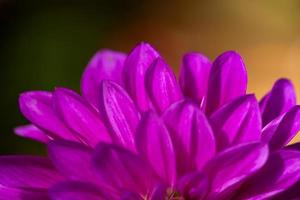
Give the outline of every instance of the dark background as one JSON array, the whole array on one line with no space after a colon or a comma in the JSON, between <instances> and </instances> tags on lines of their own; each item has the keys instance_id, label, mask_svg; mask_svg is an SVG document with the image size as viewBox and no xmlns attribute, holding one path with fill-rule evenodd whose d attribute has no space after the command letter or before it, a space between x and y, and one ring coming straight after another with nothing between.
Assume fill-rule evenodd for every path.
<instances>
[{"instance_id":1,"label":"dark background","mask_svg":"<svg viewBox=\"0 0 300 200\"><path fill-rule=\"evenodd\" d=\"M65 86L78 91L81 74L90 57L100 48L110 48L128 52L138 41L147 41L153 44L163 55L177 72L180 65L181 56L185 51L196 50L205 53L212 59L225 50L232 49L239 51L243 56L248 68L249 76L249 92L256 92L258 97L268 90L277 78L284 76L293 79L298 92L300 88L300 0L250 0L246 1L234 0L221 1L181 0L164 1L120 0L67 0L0 0L0 80L1 90L0 113L1 130L0 135L0 154L30 153L39 154L44 152L42 145L15 136L12 130L15 126L27 123L18 110L18 94L23 91L30 90L50 90L57 86Z\"/></svg>"}]
</instances>

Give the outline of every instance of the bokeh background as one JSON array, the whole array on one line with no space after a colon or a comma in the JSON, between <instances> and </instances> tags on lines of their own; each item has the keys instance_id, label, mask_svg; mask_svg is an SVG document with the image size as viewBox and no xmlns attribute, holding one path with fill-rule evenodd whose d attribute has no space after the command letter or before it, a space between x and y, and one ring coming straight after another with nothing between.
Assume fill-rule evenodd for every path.
<instances>
[{"instance_id":1,"label":"bokeh background","mask_svg":"<svg viewBox=\"0 0 300 200\"><path fill-rule=\"evenodd\" d=\"M50 90L57 86L69 87L78 91L80 76L90 57L100 48L110 48L128 52L138 41L148 41L156 47L177 72L180 65L181 56L184 52L192 50L199 51L206 54L212 59L225 50L231 49L240 52L246 63L249 75L249 92L255 92L258 97L271 88L274 81L280 77L287 77L294 81L296 89L300 95L300 0L206 0L153 0L149 1L137 0L37 0L0 0L0 84L1 82L0 115L1 128L0 135L0 154L31 153L44 153L43 147L39 144L14 136L12 129L17 125L27 123L19 113L17 101L19 93L26 90Z\"/></svg>"}]
</instances>

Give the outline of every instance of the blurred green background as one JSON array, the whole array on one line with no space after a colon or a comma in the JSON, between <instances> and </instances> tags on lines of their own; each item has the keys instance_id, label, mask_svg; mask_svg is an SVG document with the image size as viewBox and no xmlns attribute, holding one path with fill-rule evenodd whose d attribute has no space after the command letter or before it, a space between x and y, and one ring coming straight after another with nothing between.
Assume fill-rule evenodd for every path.
<instances>
[{"instance_id":1,"label":"blurred green background","mask_svg":"<svg viewBox=\"0 0 300 200\"><path fill-rule=\"evenodd\" d=\"M280 77L287 77L293 80L300 95L300 0L231 0L224 1L216 0L169 0L164 1L154 0L150 1L136 0L42 0L0 0L0 68L1 98L0 107L1 111L0 154L29 153L44 153L42 145L15 136L12 131L13 127L26 122L19 112L17 100L20 92L28 90L50 90L57 86L63 86L78 90L81 74L90 57L100 48L110 48L128 52L138 41L147 41L153 44L162 54L177 72L180 65L181 56L184 52L194 50L205 53L212 59L225 50L232 49L240 52L246 63L249 75L249 92L256 92L259 97L270 88L275 80Z\"/></svg>"}]
</instances>

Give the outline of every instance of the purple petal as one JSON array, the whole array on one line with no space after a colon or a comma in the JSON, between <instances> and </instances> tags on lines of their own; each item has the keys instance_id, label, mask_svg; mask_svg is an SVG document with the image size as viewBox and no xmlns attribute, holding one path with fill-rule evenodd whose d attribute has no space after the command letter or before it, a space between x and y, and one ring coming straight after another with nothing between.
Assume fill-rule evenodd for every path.
<instances>
[{"instance_id":1,"label":"purple petal","mask_svg":"<svg viewBox=\"0 0 300 200\"><path fill-rule=\"evenodd\" d=\"M147 92L153 104L158 112L162 112L163 111L173 103L181 99L182 97L181 91L177 82L176 79L175 75L162 58L157 58L153 63L148 69L146 73L145 84Z\"/></svg>"},{"instance_id":2,"label":"purple petal","mask_svg":"<svg viewBox=\"0 0 300 200\"><path fill-rule=\"evenodd\" d=\"M268 146L260 143L246 143L244 144L238 145L227 149L219 154L211 160L206 167L206 172L211 182L210 197L216 199L222 196L224 199L228 199L237 188L251 175L260 169L264 165L267 160L268 156Z\"/></svg>"},{"instance_id":3,"label":"purple petal","mask_svg":"<svg viewBox=\"0 0 300 200\"><path fill-rule=\"evenodd\" d=\"M95 165L100 176L104 182L109 184L120 191L124 190L135 191L142 195L146 195L152 188L155 183L154 177L151 169L138 157L134 154L127 150L119 146L101 143L100 143L96 149L95 160Z\"/></svg>"},{"instance_id":4,"label":"purple petal","mask_svg":"<svg viewBox=\"0 0 300 200\"><path fill-rule=\"evenodd\" d=\"M200 103L207 92L208 82L209 73L211 68L211 63L209 59L203 55L199 53L188 53L184 55L180 72L179 82L182 90L185 96L197 100L198 103Z\"/></svg>"},{"instance_id":5,"label":"purple petal","mask_svg":"<svg viewBox=\"0 0 300 200\"><path fill-rule=\"evenodd\" d=\"M299 191L300 186L300 182L298 179L298 182L294 184L290 187L272 198L272 200L281 200L285 199L294 200L299 200L300 194L300 189Z\"/></svg>"},{"instance_id":6,"label":"purple petal","mask_svg":"<svg viewBox=\"0 0 300 200\"><path fill-rule=\"evenodd\" d=\"M108 132L100 118L100 116L94 108L84 101L84 99L74 92L70 90L63 88L57 88L54 93L54 101L56 108L58 112L62 117L65 122L71 129L75 131L83 142L94 147L99 141L110 142L111 140L110 136Z\"/></svg>"},{"instance_id":7,"label":"purple petal","mask_svg":"<svg viewBox=\"0 0 300 200\"><path fill-rule=\"evenodd\" d=\"M170 132L173 144L175 149L177 162L177 172L181 175L188 171L192 171L196 169L200 170L208 160L209 160L214 156L216 149L214 136L210 126L205 116L199 109L196 104L189 101L182 101L172 105L171 107L167 109L163 116L163 118Z\"/></svg>"},{"instance_id":8,"label":"purple petal","mask_svg":"<svg viewBox=\"0 0 300 200\"><path fill-rule=\"evenodd\" d=\"M88 64L83 74L81 82L81 90L84 97L93 105L97 108L99 107L100 86L101 80L112 80L118 83L118 84L122 84L122 76L123 64L125 60L126 56L125 54L120 52L108 50L100 50L94 55Z\"/></svg>"},{"instance_id":9,"label":"purple petal","mask_svg":"<svg viewBox=\"0 0 300 200\"><path fill-rule=\"evenodd\" d=\"M269 199L273 196L285 190L298 181L300 177L300 152L291 150L280 150L270 155L270 157L264 167L247 182L241 190L242 192L241 199Z\"/></svg>"},{"instance_id":10,"label":"purple petal","mask_svg":"<svg viewBox=\"0 0 300 200\"><path fill-rule=\"evenodd\" d=\"M159 55L158 53L150 44L142 42L135 47L128 56L124 64L124 71L123 69L125 87L128 92L132 98L136 103L138 107L142 112L150 108L148 97L144 85L145 73L148 68L152 63Z\"/></svg>"},{"instance_id":11,"label":"purple petal","mask_svg":"<svg viewBox=\"0 0 300 200\"><path fill-rule=\"evenodd\" d=\"M187 199L203 199L207 193L209 188L209 184L207 178L207 177L200 173L190 173L181 178L178 183L178 187L181 194L182 195Z\"/></svg>"},{"instance_id":12,"label":"purple petal","mask_svg":"<svg viewBox=\"0 0 300 200\"><path fill-rule=\"evenodd\" d=\"M233 51L229 51L220 55L214 62L211 69L209 77L208 86L207 100L206 109L206 113L209 115L219 107L231 100L246 93L247 85L247 74L244 63L240 55Z\"/></svg>"},{"instance_id":13,"label":"purple petal","mask_svg":"<svg viewBox=\"0 0 300 200\"><path fill-rule=\"evenodd\" d=\"M137 149L140 155L148 161L151 166L156 172L166 183L170 185L174 185L176 178L176 169L175 154L170 136L166 128L163 123L153 112L148 112L144 114L138 127L136 137L136 143Z\"/></svg>"},{"instance_id":14,"label":"purple petal","mask_svg":"<svg viewBox=\"0 0 300 200\"><path fill-rule=\"evenodd\" d=\"M159 186L156 186L153 190L150 195L149 200L165 200L169 198L166 198L170 195L167 194L167 187L166 187L162 185L157 185Z\"/></svg>"},{"instance_id":15,"label":"purple petal","mask_svg":"<svg viewBox=\"0 0 300 200\"><path fill-rule=\"evenodd\" d=\"M280 79L278 80L277 80L272 89L263 99L260 103L260 108L262 113L262 117L263 125L265 125L277 117L286 112L292 107L296 104L296 97L293 85L292 84L289 80L285 79Z\"/></svg>"},{"instance_id":16,"label":"purple petal","mask_svg":"<svg viewBox=\"0 0 300 200\"><path fill-rule=\"evenodd\" d=\"M57 184L51 188L49 192L51 197L51 200L117 200L117 197L116 197L108 191L106 189L106 191L92 184L83 182L69 181L65 181L67 182L62 182Z\"/></svg>"},{"instance_id":17,"label":"purple petal","mask_svg":"<svg viewBox=\"0 0 300 200\"><path fill-rule=\"evenodd\" d=\"M102 89L101 95L101 110L104 114L108 125L110 125L111 131L115 137L114 139L125 146L130 148L134 148L134 135L140 118L139 114L135 105L131 99L123 88L117 84L111 81L103 81L101 89Z\"/></svg>"},{"instance_id":18,"label":"purple petal","mask_svg":"<svg viewBox=\"0 0 300 200\"><path fill-rule=\"evenodd\" d=\"M123 193L120 199L121 200L143 200L143 199L139 194L131 192L127 192Z\"/></svg>"},{"instance_id":19,"label":"purple petal","mask_svg":"<svg viewBox=\"0 0 300 200\"><path fill-rule=\"evenodd\" d=\"M42 190L31 188L30 190L29 188L23 189L14 188L6 187L1 185L0 188L0 200L41 200L41 199L45 200L49 200L49 198L48 193L46 189Z\"/></svg>"},{"instance_id":20,"label":"purple petal","mask_svg":"<svg viewBox=\"0 0 300 200\"><path fill-rule=\"evenodd\" d=\"M46 130L49 135L54 138L62 138L70 140L77 140L74 135L63 123L57 116L54 110L53 106L53 102L52 93L43 91L34 91L30 92L26 92L21 94L19 98L20 109L24 116L35 125L44 130Z\"/></svg>"},{"instance_id":21,"label":"purple petal","mask_svg":"<svg viewBox=\"0 0 300 200\"><path fill-rule=\"evenodd\" d=\"M0 156L0 185L8 187L22 188L26 188L45 189L52 185L61 180L61 177L55 169L47 158L34 156Z\"/></svg>"},{"instance_id":22,"label":"purple petal","mask_svg":"<svg viewBox=\"0 0 300 200\"><path fill-rule=\"evenodd\" d=\"M237 144L244 142L257 141L260 139L261 131L261 120L260 113L257 101L253 95L245 95L234 100L223 106L218 110L211 115L211 123L218 141L218 149L220 150L230 145Z\"/></svg>"},{"instance_id":23,"label":"purple petal","mask_svg":"<svg viewBox=\"0 0 300 200\"><path fill-rule=\"evenodd\" d=\"M46 133L34 125L33 124L29 124L29 125L20 126L15 128L14 130L15 134L22 137L31 139L35 140L39 142L46 143L50 141L51 139L52 138L48 137Z\"/></svg>"},{"instance_id":24,"label":"purple petal","mask_svg":"<svg viewBox=\"0 0 300 200\"><path fill-rule=\"evenodd\" d=\"M284 116L281 116L270 122L263 130L262 137L262 141L263 141L270 144L269 145L270 150L275 150L279 149L283 147L290 142L295 135L299 132L300 128L300 106L295 106L289 110Z\"/></svg>"},{"instance_id":25,"label":"purple petal","mask_svg":"<svg viewBox=\"0 0 300 200\"><path fill-rule=\"evenodd\" d=\"M79 143L72 142L68 141L60 141L56 140L58 141L53 141L48 144L48 155L52 162L55 166L60 172L62 174L69 179L75 180L79 180L93 182L97 181L95 174L94 168L92 164L92 154L93 152L91 148Z\"/></svg>"}]
</instances>

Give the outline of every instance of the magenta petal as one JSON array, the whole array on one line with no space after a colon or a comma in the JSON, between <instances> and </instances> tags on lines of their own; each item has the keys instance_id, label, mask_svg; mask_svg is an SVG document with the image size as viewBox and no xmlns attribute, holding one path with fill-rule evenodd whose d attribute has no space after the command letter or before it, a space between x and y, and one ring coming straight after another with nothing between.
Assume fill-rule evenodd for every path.
<instances>
[{"instance_id":1,"label":"magenta petal","mask_svg":"<svg viewBox=\"0 0 300 200\"><path fill-rule=\"evenodd\" d=\"M273 196L283 191L284 191L298 181L300 177L300 152L291 150L280 150L270 155L270 157L264 167L247 182L242 189L242 195L240 195L240 199L269 199Z\"/></svg>"},{"instance_id":2,"label":"magenta petal","mask_svg":"<svg viewBox=\"0 0 300 200\"><path fill-rule=\"evenodd\" d=\"M124 71L123 69L125 87L128 92L132 98L136 103L138 107L141 111L145 111L150 107L148 97L145 89L144 82L146 70L159 55L158 53L150 44L142 42L135 47L128 56L124 64Z\"/></svg>"},{"instance_id":3,"label":"magenta petal","mask_svg":"<svg viewBox=\"0 0 300 200\"><path fill-rule=\"evenodd\" d=\"M99 141L110 142L111 140L110 136L106 128L100 118L100 116L95 109L86 102L83 98L73 91L68 89L62 88L57 88L54 93L54 101L57 111L68 126L77 133L81 140L88 145L95 146Z\"/></svg>"},{"instance_id":4,"label":"magenta petal","mask_svg":"<svg viewBox=\"0 0 300 200\"><path fill-rule=\"evenodd\" d=\"M32 188L32 189L27 188L23 189L6 187L2 185L0 187L0 191L1 197L0 195L0 200L49 200L49 198L48 191L45 189L41 190Z\"/></svg>"},{"instance_id":5,"label":"magenta petal","mask_svg":"<svg viewBox=\"0 0 300 200\"><path fill-rule=\"evenodd\" d=\"M97 171L104 182L107 183L120 191L124 190L135 191L142 195L146 195L150 191L152 190L155 181L153 176L152 169L147 166L141 159L131 152L119 146L101 143L96 147L96 152L94 158L95 164Z\"/></svg>"},{"instance_id":6,"label":"magenta petal","mask_svg":"<svg viewBox=\"0 0 300 200\"><path fill-rule=\"evenodd\" d=\"M157 185L153 190L150 195L149 198L149 200L165 200L169 198L166 198L170 195L167 194L167 187L166 187L162 185Z\"/></svg>"},{"instance_id":7,"label":"magenta petal","mask_svg":"<svg viewBox=\"0 0 300 200\"><path fill-rule=\"evenodd\" d=\"M117 200L117 198L110 194L109 191L101 191L101 189L94 185L89 183L72 181L65 181L67 182L62 182L55 185L51 188L50 189L49 193L51 197L51 200Z\"/></svg>"},{"instance_id":8,"label":"magenta petal","mask_svg":"<svg viewBox=\"0 0 300 200\"><path fill-rule=\"evenodd\" d=\"M207 92L208 82L209 73L211 68L211 63L209 59L203 55L199 53L188 53L184 55L180 72L179 82L182 90L185 96L193 99L200 103Z\"/></svg>"},{"instance_id":9,"label":"magenta petal","mask_svg":"<svg viewBox=\"0 0 300 200\"><path fill-rule=\"evenodd\" d=\"M227 149L219 154L211 160L206 167L206 171L211 182L210 197L214 197L216 199L221 196L225 199L229 199L233 191L237 189L248 177L260 169L264 165L267 160L268 156L268 146L260 143L255 142L253 143L247 143L238 145Z\"/></svg>"},{"instance_id":10,"label":"magenta petal","mask_svg":"<svg viewBox=\"0 0 300 200\"><path fill-rule=\"evenodd\" d=\"M62 138L72 140L77 140L73 134L63 123L57 116L54 110L53 106L53 102L52 93L43 91L34 91L30 92L26 92L21 94L19 98L20 109L24 116L29 120L35 125L47 131L50 136L54 138Z\"/></svg>"},{"instance_id":11,"label":"magenta petal","mask_svg":"<svg viewBox=\"0 0 300 200\"><path fill-rule=\"evenodd\" d=\"M166 183L170 185L174 185L176 180L176 166L175 155L172 142L168 131L161 120L152 112L148 112L144 114L138 127L136 135L136 143L137 149L139 154L148 161L151 166L155 171L164 181Z\"/></svg>"},{"instance_id":12,"label":"magenta petal","mask_svg":"<svg viewBox=\"0 0 300 200\"><path fill-rule=\"evenodd\" d=\"M115 138L114 139L125 146L130 148L134 148L134 136L140 117L136 107L134 103L123 88L117 84L111 81L103 81L101 89L102 89L101 95L101 110L104 114L108 125L110 125L109 129L110 128Z\"/></svg>"},{"instance_id":13,"label":"magenta petal","mask_svg":"<svg viewBox=\"0 0 300 200\"><path fill-rule=\"evenodd\" d=\"M143 200L143 199L139 194L131 192L126 192L122 194L120 200Z\"/></svg>"},{"instance_id":14,"label":"magenta petal","mask_svg":"<svg viewBox=\"0 0 300 200\"><path fill-rule=\"evenodd\" d=\"M285 79L281 79L277 80L272 89L262 100L260 103L260 109L261 107L263 125L265 125L277 117L286 112L292 107L297 104L296 103L296 96L293 85L292 84L289 80Z\"/></svg>"},{"instance_id":15,"label":"magenta petal","mask_svg":"<svg viewBox=\"0 0 300 200\"><path fill-rule=\"evenodd\" d=\"M205 177L202 173L196 172L198 173L191 173L186 175L179 180L178 184L178 188L181 194L182 195L187 199L203 199L207 193L209 188L209 184L206 175Z\"/></svg>"},{"instance_id":16,"label":"magenta petal","mask_svg":"<svg viewBox=\"0 0 300 200\"><path fill-rule=\"evenodd\" d=\"M47 158L35 156L0 156L0 185L8 187L22 188L26 188L45 189L62 179L51 163Z\"/></svg>"},{"instance_id":17,"label":"magenta petal","mask_svg":"<svg viewBox=\"0 0 300 200\"><path fill-rule=\"evenodd\" d=\"M123 64L125 60L126 55L120 52L108 50L100 50L94 55L88 64L83 74L81 82L81 90L84 97L93 105L97 108L99 107L100 86L101 80L112 80L118 83L118 84L122 84L122 76Z\"/></svg>"},{"instance_id":18,"label":"magenta petal","mask_svg":"<svg viewBox=\"0 0 300 200\"><path fill-rule=\"evenodd\" d=\"M196 169L200 170L206 163L209 160L214 156L216 149L215 143L215 139L211 128L204 114L200 110L197 105L189 101L181 101L170 106L163 115L164 120L170 133L176 154L177 164L177 168L179 175L181 175L188 171L192 171Z\"/></svg>"},{"instance_id":19,"label":"magenta petal","mask_svg":"<svg viewBox=\"0 0 300 200\"><path fill-rule=\"evenodd\" d=\"M269 146L270 150L275 150L279 149L283 147L290 142L295 135L299 132L300 128L300 106L294 106L294 107L290 109L287 113L282 116L279 117L270 122L263 130L262 135L262 140L265 142L269 143Z\"/></svg>"},{"instance_id":20,"label":"magenta petal","mask_svg":"<svg viewBox=\"0 0 300 200\"><path fill-rule=\"evenodd\" d=\"M147 92L153 104L158 112L162 112L163 111L173 103L181 99L182 97L181 91L177 82L175 75L162 58L157 58L153 63L148 69L146 73L145 84Z\"/></svg>"},{"instance_id":21,"label":"magenta petal","mask_svg":"<svg viewBox=\"0 0 300 200\"><path fill-rule=\"evenodd\" d=\"M240 55L233 51L228 51L219 56L214 62L211 69L209 77L208 86L207 100L206 109L206 113L210 115L214 111L219 107L231 100L246 93L247 85L247 74L244 63Z\"/></svg>"},{"instance_id":22,"label":"magenta petal","mask_svg":"<svg viewBox=\"0 0 300 200\"><path fill-rule=\"evenodd\" d=\"M31 139L44 143L46 143L50 141L50 139L45 132L40 129L34 125L33 124L29 124L29 125L20 126L15 128L14 130L15 134L22 137Z\"/></svg>"},{"instance_id":23,"label":"magenta petal","mask_svg":"<svg viewBox=\"0 0 300 200\"><path fill-rule=\"evenodd\" d=\"M244 142L257 141L260 139L261 131L261 120L260 113L257 101L253 95L245 95L234 100L223 106L218 110L211 115L211 123L215 133L218 143L218 149L220 150L230 145L234 144L238 144Z\"/></svg>"},{"instance_id":24,"label":"magenta petal","mask_svg":"<svg viewBox=\"0 0 300 200\"><path fill-rule=\"evenodd\" d=\"M68 141L60 141L56 140L58 141L53 141L48 144L48 154L50 159L55 166L60 172L62 174L69 179L87 181L94 182L96 181L94 168L92 164L92 153L93 153L92 149L82 144Z\"/></svg>"}]
</instances>

